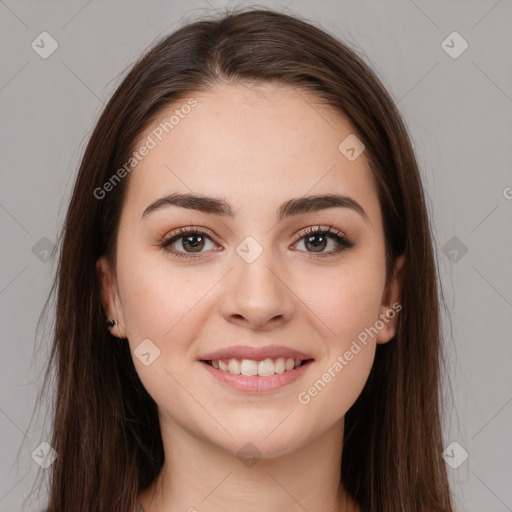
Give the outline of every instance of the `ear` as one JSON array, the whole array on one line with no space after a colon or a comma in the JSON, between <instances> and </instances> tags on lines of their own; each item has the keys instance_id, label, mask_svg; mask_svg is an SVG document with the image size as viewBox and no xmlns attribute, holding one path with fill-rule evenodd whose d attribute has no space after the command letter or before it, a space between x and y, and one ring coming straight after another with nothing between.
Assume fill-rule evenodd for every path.
<instances>
[{"instance_id":1,"label":"ear","mask_svg":"<svg viewBox=\"0 0 512 512\"><path fill-rule=\"evenodd\" d=\"M401 254L396 260L393 274L389 279L384 290L380 310L379 318L385 326L379 330L376 338L376 342L381 344L386 343L392 339L395 335L399 312L402 308L400 301L403 284L403 269L405 261L405 254Z\"/></svg>"},{"instance_id":2,"label":"ear","mask_svg":"<svg viewBox=\"0 0 512 512\"><path fill-rule=\"evenodd\" d=\"M115 277L110 264L106 256L101 256L96 263L96 270L101 290L101 300L106 316L105 325L105 329L109 330L112 335L122 339L127 338L127 332L125 327L125 323L123 311L119 297ZM106 324L106 320L116 320L117 324L112 329L108 329Z\"/></svg>"}]
</instances>

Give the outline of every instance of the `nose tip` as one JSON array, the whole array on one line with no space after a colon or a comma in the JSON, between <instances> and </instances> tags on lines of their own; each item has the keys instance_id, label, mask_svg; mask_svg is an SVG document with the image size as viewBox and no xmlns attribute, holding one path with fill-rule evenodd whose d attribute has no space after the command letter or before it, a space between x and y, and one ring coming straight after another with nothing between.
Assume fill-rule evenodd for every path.
<instances>
[{"instance_id":1,"label":"nose tip","mask_svg":"<svg viewBox=\"0 0 512 512\"><path fill-rule=\"evenodd\" d=\"M231 319L237 323L244 324L248 324L252 331L253 330L258 331L258 330L263 331L275 328L275 324L283 321L284 317L283 315L279 314L269 317L263 311L259 314L253 311L242 314L236 314L232 315Z\"/></svg>"},{"instance_id":2,"label":"nose tip","mask_svg":"<svg viewBox=\"0 0 512 512\"><path fill-rule=\"evenodd\" d=\"M264 259L259 259L249 265L243 261L241 266L227 282L221 303L222 312L227 320L257 330L265 330L275 328L278 324L288 321L293 312L292 294L279 275L269 267Z\"/></svg>"}]
</instances>

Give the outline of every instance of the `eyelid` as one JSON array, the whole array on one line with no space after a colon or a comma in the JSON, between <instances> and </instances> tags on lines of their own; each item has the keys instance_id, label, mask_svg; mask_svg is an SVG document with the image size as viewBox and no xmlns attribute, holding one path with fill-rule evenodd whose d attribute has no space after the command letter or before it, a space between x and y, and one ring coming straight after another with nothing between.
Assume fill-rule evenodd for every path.
<instances>
[{"instance_id":1,"label":"eyelid","mask_svg":"<svg viewBox=\"0 0 512 512\"><path fill-rule=\"evenodd\" d=\"M332 226L332 224L330 225L320 225L310 226L307 228L305 228L297 233L296 236L298 240L307 235L311 233L315 233L319 232L334 235L336 235L340 237L347 238L346 234L341 230Z\"/></svg>"},{"instance_id":2,"label":"eyelid","mask_svg":"<svg viewBox=\"0 0 512 512\"><path fill-rule=\"evenodd\" d=\"M346 235L343 231L332 225L316 225L307 227L296 233L293 245L296 244L309 234L314 234L318 233L327 236L335 241L337 245L337 249L326 252L319 252L319 253L304 251L297 251L308 255L304 257L315 259L322 258L327 258L330 256L335 256L351 248L355 245ZM203 252L195 253L190 253L173 250L166 248L168 247L188 234L205 235L218 245L220 244L219 239L215 233L209 229L201 226L193 225L190 226L177 228L164 236L159 245L164 251L178 258L198 258ZM213 251L205 251L207 253Z\"/></svg>"},{"instance_id":3,"label":"eyelid","mask_svg":"<svg viewBox=\"0 0 512 512\"><path fill-rule=\"evenodd\" d=\"M215 233L209 229L201 226L195 225L191 225L186 227L181 227L174 230L165 235L162 240L162 244L176 237L181 234L185 235L191 233L202 234L207 235L213 240L217 243L220 243L219 237Z\"/></svg>"}]
</instances>

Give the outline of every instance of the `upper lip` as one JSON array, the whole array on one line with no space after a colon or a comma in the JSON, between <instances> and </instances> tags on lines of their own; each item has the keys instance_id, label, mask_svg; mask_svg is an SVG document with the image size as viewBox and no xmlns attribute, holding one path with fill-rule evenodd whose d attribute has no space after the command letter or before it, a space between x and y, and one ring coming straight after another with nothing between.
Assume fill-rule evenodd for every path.
<instances>
[{"instance_id":1,"label":"upper lip","mask_svg":"<svg viewBox=\"0 0 512 512\"><path fill-rule=\"evenodd\" d=\"M216 360L242 359L259 360L263 360L268 358L272 359L276 359L281 357L305 360L312 359L312 356L303 352L288 347L277 345L271 345L260 347L238 345L217 350L200 356L199 360L207 361Z\"/></svg>"}]
</instances>

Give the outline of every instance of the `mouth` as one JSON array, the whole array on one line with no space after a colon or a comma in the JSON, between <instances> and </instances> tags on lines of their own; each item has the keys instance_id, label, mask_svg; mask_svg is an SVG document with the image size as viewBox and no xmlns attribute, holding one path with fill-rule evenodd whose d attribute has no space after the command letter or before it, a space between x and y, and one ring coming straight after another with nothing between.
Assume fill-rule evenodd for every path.
<instances>
[{"instance_id":1,"label":"mouth","mask_svg":"<svg viewBox=\"0 0 512 512\"><path fill-rule=\"evenodd\" d=\"M305 359L299 359L279 357L280 358L266 358L261 360L232 358L228 359L204 360L200 361L206 364L213 368L222 372L249 377L268 377L285 373L306 365L312 362L313 358Z\"/></svg>"},{"instance_id":2,"label":"mouth","mask_svg":"<svg viewBox=\"0 0 512 512\"><path fill-rule=\"evenodd\" d=\"M236 346L220 350L201 356L198 361L209 374L222 384L240 391L257 394L264 392L274 391L287 385L299 379L315 361L311 355L286 347L273 345L264 347L242 346Z\"/></svg>"}]
</instances>

